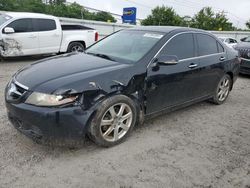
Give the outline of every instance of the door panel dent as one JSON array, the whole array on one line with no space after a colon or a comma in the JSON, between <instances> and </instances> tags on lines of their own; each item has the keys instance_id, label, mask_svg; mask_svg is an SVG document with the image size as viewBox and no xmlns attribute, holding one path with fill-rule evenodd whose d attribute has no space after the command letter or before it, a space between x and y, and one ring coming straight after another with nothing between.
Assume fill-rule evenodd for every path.
<instances>
[{"instance_id":1,"label":"door panel dent","mask_svg":"<svg viewBox=\"0 0 250 188\"><path fill-rule=\"evenodd\" d=\"M22 46L15 40L11 38L7 38L3 40L0 40L0 55L3 56L18 56L23 54L22 50Z\"/></svg>"}]
</instances>

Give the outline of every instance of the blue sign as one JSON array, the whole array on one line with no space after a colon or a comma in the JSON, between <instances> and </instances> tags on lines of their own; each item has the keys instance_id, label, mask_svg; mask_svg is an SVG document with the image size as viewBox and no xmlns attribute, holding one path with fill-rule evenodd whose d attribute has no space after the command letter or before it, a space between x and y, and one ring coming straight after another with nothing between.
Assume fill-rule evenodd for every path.
<instances>
[{"instance_id":1,"label":"blue sign","mask_svg":"<svg viewBox=\"0 0 250 188\"><path fill-rule=\"evenodd\" d=\"M129 8L124 8L123 10L123 14L122 19L123 23L136 24L136 9L137 11L136 7L127 7Z\"/></svg>"}]
</instances>

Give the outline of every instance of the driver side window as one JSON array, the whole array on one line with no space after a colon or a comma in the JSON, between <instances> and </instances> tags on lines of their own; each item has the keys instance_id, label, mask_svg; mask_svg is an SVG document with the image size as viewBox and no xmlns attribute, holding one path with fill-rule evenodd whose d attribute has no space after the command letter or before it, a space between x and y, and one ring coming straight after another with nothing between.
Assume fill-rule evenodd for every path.
<instances>
[{"instance_id":1,"label":"driver side window","mask_svg":"<svg viewBox=\"0 0 250 188\"><path fill-rule=\"evenodd\" d=\"M22 19L16 20L12 22L8 25L6 26L9 27L10 27L14 29L15 33L19 33L32 32L33 30L33 28L32 19L28 18L24 18L26 19Z\"/></svg>"},{"instance_id":2,"label":"driver side window","mask_svg":"<svg viewBox=\"0 0 250 188\"><path fill-rule=\"evenodd\" d=\"M194 38L192 33L184 33L186 34L181 34L176 36L167 43L167 44L162 50L160 54L161 55L173 55L177 56L179 60L195 57L195 51Z\"/></svg>"}]
</instances>

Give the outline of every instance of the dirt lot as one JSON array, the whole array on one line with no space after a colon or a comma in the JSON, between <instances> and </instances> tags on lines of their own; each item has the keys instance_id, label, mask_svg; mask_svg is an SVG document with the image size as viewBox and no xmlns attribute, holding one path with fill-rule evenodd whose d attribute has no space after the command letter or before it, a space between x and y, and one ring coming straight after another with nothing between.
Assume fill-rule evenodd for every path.
<instances>
[{"instance_id":1,"label":"dirt lot","mask_svg":"<svg viewBox=\"0 0 250 188\"><path fill-rule=\"evenodd\" d=\"M126 142L113 148L105 149L98 147L88 141L82 149L72 150L65 148L53 148L36 144L16 131L10 124L7 119L4 104L4 88L13 73L26 64L33 61L20 62L14 62L0 63L0 161L0 187L121 187L125 188L144 187L194 187L211 188L223 187L228 188L233 187L250 188L250 77L240 77L237 82L228 100L224 105L218 106L205 102L168 114L158 117L136 128Z\"/></svg>"}]
</instances>

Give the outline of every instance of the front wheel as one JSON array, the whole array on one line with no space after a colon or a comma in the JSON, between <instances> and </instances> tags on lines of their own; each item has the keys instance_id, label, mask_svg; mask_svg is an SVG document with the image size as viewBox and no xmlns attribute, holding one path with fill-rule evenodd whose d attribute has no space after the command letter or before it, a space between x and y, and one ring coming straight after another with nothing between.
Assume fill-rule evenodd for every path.
<instances>
[{"instance_id":1,"label":"front wheel","mask_svg":"<svg viewBox=\"0 0 250 188\"><path fill-rule=\"evenodd\" d=\"M102 102L97 110L97 111L90 124L88 133L90 138L97 144L102 146L107 147L113 146L118 144L125 140L125 139L129 134L132 130L135 124L137 115L136 108L134 102L129 98L123 95L118 95L109 98Z\"/></svg>"},{"instance_id":2,"label":"front wheel","mask_svg":"<svg viewBox=\"0 0 250 188\"><path fill-rule=\"evenodd\" d=\"M224 103L228 97L229 95L232 83L232 81L231 77L227 74L223 76L219 82L213 98L212 97L212 102L219 105Z\"/></svg>"}]
</instances>

